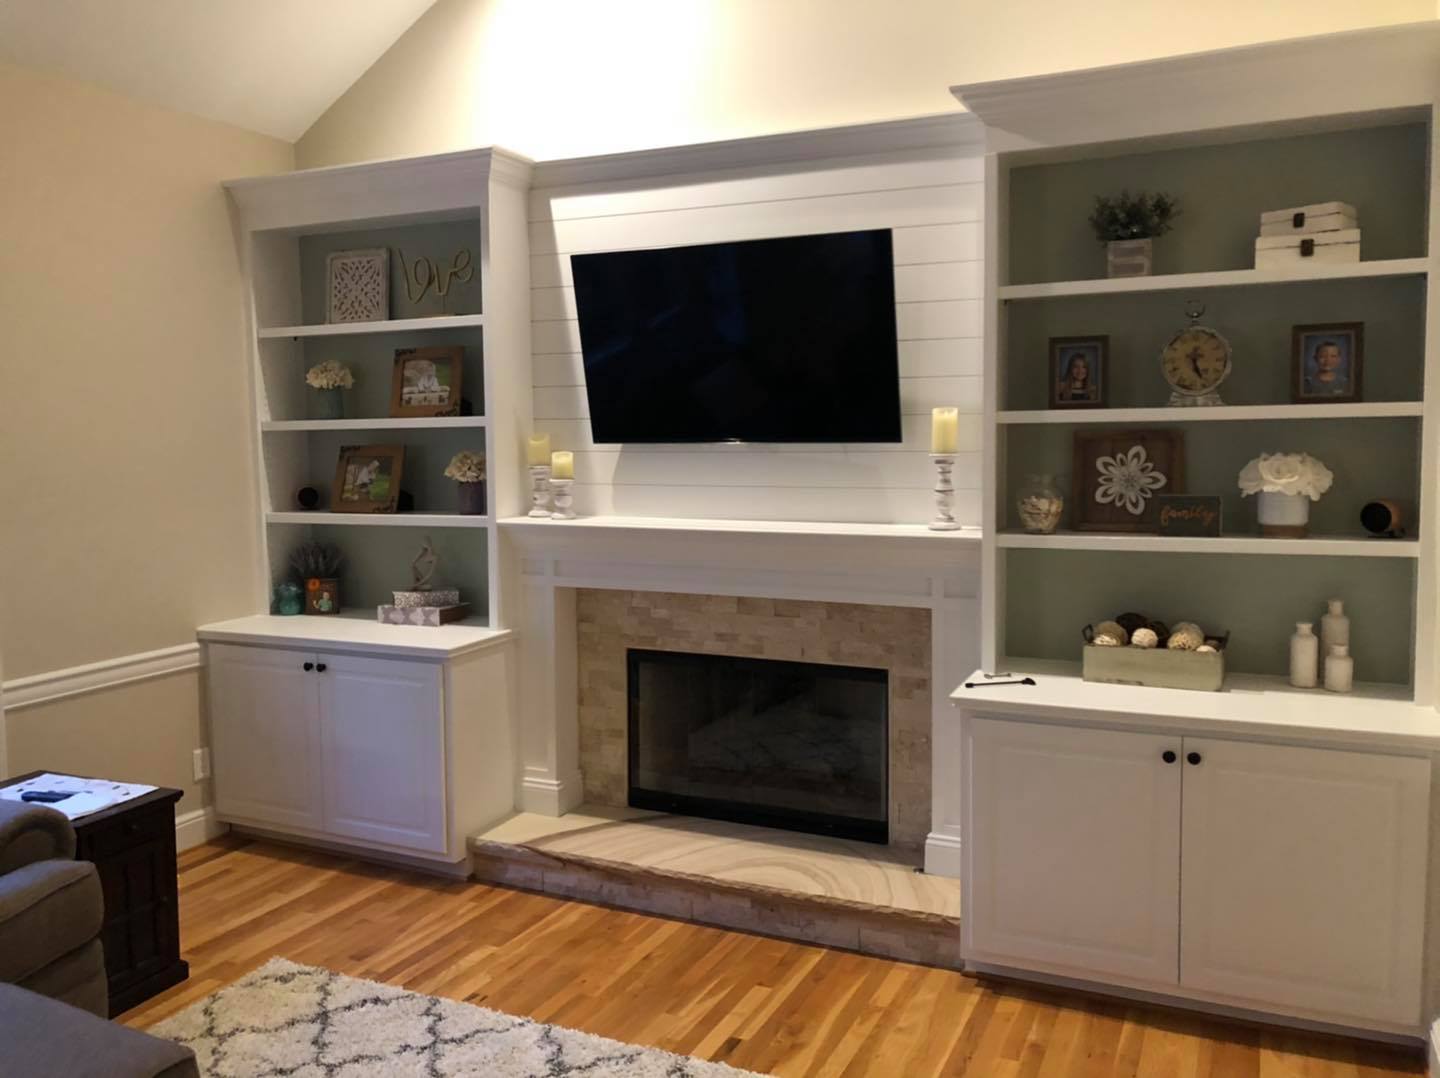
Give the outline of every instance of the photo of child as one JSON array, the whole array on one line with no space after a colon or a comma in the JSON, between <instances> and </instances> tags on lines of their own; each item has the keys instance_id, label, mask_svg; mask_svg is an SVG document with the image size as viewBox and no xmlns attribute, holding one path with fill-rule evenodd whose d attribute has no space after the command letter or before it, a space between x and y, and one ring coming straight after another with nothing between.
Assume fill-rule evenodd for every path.
<instances>
[{"instance_id":1,"label":"photo of child","mask_svg":"<svg viewBox=\"0 0 1440 1078\"><path fill-rule=\"evenodd\" d=\"M1297 326L1293 329L1293 356L1294 378L1292 397L1295 403L1320 402L1351 402L1360 400L1360 384L1363 324L1359 323Z\"/></svg>"},{"instance_id":2,"label":"photo of child","mask_svg":"<svg viewBox=\"0 0 1440 1078\"><path fill-rule=\"evenodd\" d=\"M1050 408L1076 407L1101 407L1104 403L1104 365L1108 339L1104 337L1086 338L1053 338L1050 343L1051 366L1050 389Z\"/></svg>"}]
</instances>

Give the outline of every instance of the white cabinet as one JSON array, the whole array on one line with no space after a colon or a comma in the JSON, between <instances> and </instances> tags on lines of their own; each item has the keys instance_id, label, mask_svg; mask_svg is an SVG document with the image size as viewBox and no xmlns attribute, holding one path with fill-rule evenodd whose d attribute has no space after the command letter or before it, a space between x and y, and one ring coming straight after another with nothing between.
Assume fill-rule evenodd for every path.
<instances>
[{"instance_id":1,"label":"white cabinet","mask_svg":"<svg viewBox=\"0 0 1440 1078\"><path fill-rule=\"evenodd\" d=\"M391 658L372 654L210 643L208 649L216 813L225 822L365 848L456 863L466 858L466 837L514 810L511 660L508 648L494 647L449 659Z\"/></svg>"},{"instance_id":2,"label":"white cabinet","mask_svg":"<svg viewBox=\"0 0 1440 1078\"><path fill-rule=\"evenodd\" d=\"M1281 1000L1300 1008L1405 1024L1419 1019L1429 778L1429 762L1423 759L1186 737L1187 756L1200 762L1184 767L1181 984L1191 989L1245 998Z\"/></svg>"},{"instance_id":3,"label":"white cabinet","mask_svg":"<svg viewBox=\"0 0 1440 1078\"><path fill-rule=\"evenodd\" d=\"M1020 959L1148 981L1173 980L1177 953L1180 853L1176 823L1180 811L1181 767L1163 765L1162 753L1178 751L1180 738L975 719L970 722L967 776L974 822L962 845L968 862L962 877L974 881L961 917L969 954Z\"/></svg>"},{"instance_id":4,"label":"white cabinet","mask_svg":"<svg viewBox=\"0 0 1440 1078\"><path fill-rule=\"evenodd\" d=\"M965 962L1052 974L1386 1031L1419 1029L1431 762L1423 758L966 715L963 721L965 764L963 951Z\"/></svg>"}]
</instances>

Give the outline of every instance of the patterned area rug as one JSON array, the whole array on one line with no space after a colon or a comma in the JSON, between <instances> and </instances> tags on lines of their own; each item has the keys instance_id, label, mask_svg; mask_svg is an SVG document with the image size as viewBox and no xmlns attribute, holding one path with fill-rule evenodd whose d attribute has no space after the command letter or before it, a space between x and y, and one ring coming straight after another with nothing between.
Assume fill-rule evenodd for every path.
<instances>
[{"instance_id":1,"label":"patterned area rug","mask_svg":"<svg viewBox=\"0 0 1440 1078\"><path fill-rule=\"evenodd\" d=\"M148 1030L194 1049L205 1078L448 1078L455 1076L507 1078L755 1078L751 1072L641 1046L632 1045L467 1004L424 995L275 958L251 974Z\"/></svg>"}]
</instances>

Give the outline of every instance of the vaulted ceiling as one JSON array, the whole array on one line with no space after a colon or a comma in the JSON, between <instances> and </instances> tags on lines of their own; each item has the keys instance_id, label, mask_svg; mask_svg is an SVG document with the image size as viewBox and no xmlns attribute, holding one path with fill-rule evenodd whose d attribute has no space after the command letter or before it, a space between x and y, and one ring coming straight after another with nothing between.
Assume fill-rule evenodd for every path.
<instances>
[{"instance_id":1,"label":"vaulted ceiling","mask_svg":"<svg viewBox=\"0 0 1440 1078\"><path fill-rule=\"evenodd\" d=\"M435 0L0 0L0 60L93 82L146 101L294 141L430 7Z\"/></svg>"}]
</instances>

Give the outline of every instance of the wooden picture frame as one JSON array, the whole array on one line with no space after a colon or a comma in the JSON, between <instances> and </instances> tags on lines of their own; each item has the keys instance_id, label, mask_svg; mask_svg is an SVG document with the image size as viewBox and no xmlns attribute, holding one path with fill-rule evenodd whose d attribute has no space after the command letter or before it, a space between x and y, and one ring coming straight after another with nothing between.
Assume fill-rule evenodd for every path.
<instances>
[{"instance_id":1,"label":"wooden picture frame","mask_svg":"<svg viewBox=\"0 0 1440 1078\"><path fill-rule=\"evenodd\" d=\"M1360 402L1363 398L1363 322L1292 325L1291 401L1296 404Z\"/></svg>"},{"instance_id":2,"label":"wooden picture frame","mask_svg":"<svg viewBox=\"0 0 1440 1078\"><path fill-rule=\"evenodd\" d=\"M390 416L403 418L461 416L464 348L459 346L432 347L397 349L395 353L390 404Z\"/></svg>"},{"instance_id":3,"label":"wooden picture frame","mask_svg":"<svg viewBox=\"0 0 1440 1078\"><path fill-rule=\"evenodd\" d=\"M1050 409L1106 408L1108 397L1108 361L1109 335L1050 337L1047 364L1048 400ZM1084 390L1079 389L1077 376L1083 369Z\"/></svg>"},{"instance_id":4,"label":"wooden picture frame","mask_svg":"<svg viewBox=\"0 0 1440 1078\"><path fill-rule=\"evenodd\" d=\"M340 447L335 480L331 491L330 508L332 512L359 513L395 513L399 504L405 449L403 445L380 444Z\"/></svg>"},{"instance_id":5,"label":"wooden picture frame","mask_svg":"<svg viewBox=\"0 0 1440 1078\"><path fill-rule=\"evenodd\" d=\"M1072 517L1074 530L1132 533L1156 532L1158 528L1158 493L1184 493L1184 432L1174 429L1075 431L1072 470Z\"/></svg>"}]
</instances>

